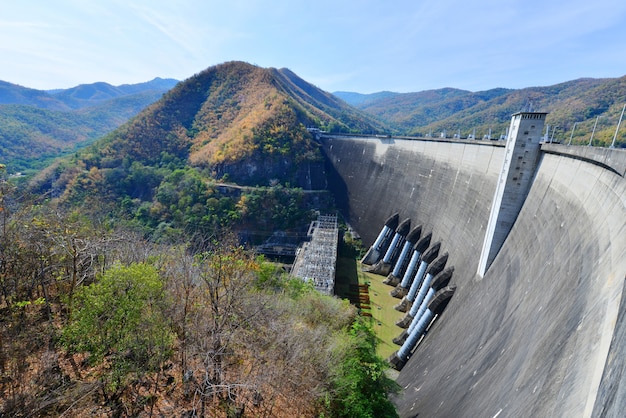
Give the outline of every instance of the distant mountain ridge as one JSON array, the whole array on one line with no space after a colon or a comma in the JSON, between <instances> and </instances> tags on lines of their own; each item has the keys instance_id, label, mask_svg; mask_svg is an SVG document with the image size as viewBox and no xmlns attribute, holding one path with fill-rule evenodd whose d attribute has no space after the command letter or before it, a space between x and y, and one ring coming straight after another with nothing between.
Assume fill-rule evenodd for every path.
<instances>
[{"instance_id":1,"label":"distant mountain ridge","mask_svg":"<svg viewBox=\"0 0 626 418\"><path fill-rule=\"evenodd\" d=\"M176 84L177 80L156 78L148 82L136 84L115 86L102 82L77 86L69 89L49 91L36 90L2 81L0 81L0 161L7 165L9 172L23 171L42 164L42 159L49 159L87 144L118 127L151 103L157 100L168 90Z\"/></svg>"},{"instance_id":2,"label":"distant mountain ridge","mask_svg":"<svg viewBox=\"0 0 626 418\"><path fill-rule=\"evenodd\" d=\"M55 92L52 96L61 101L69 107L73 109L78 109L99 104L104 101L125 96L139 94L148 91L158 91L163 92L169 90L179 82L173 79L166 79L156 78L148 82L133 84L126 84L118 86L113 86L104 82L80 85L75 87Z\"/></svg>"},{"instance_id":3,"label":"distant mountain ridge","mask_svg":"<svg viewBox=\"0 0 626 418\"><path fill-rule=\"evenodd\" d=\"M34 106L40 108L55 110L70 110L97 105L104 101L119 97L151 91L167 91L177 84L179 80L171 79L163 79L158 77L150 81L136 84L126 84L114 86L105 82L99 82L88 84L82 84L68 89L42 90L37 90L0 80L0 104L14 104Z\"/></svg>"},{"instance_id":4,"label":"distant mountain ridge","mask_svg":"<svg viewBox=\"0 0 626 418\"><path fill-rule=\"evenodd\" d=\"M369 104L375 102L402 94L389 91L383 91L374 93L366 94L351 92L341 91L337 91L332 94L340 98L350 105L360 108L363 108Z\"/></svg>"},{"instance_id":5,"label":"distant mountain ridge","mask_svg":"<svg viewBox=\"0 0 626 418\"><path fill-rule=\"evenodd\" d=\"M67 106L63 103L57 100L50 94L45 91L33 89L14 84L0 80L0 105L8 104L12 104L34 106L40 108L56 110L68 110Z\"/></svg>"},{"instance_id":6,"label":"distant mountain ridge","mask_svg":"<svg viewBox=\"0 0 626 418\"><path fill-rule=\"evenodd\" d=\"M509 124L511 114L523 110L549 111L547 122L555 130L555 139L563 141L571 138L574 144L588 141L595 119L599 117L594 143L607 145L611 141L622 106L626 99L626 77L601 79L583 78L550 86L519 89L498 88L478 92L449 88L410 93L381 92L369 94L343 92L327 93L311 85L289 69L264 69L266 79L283 94L289 95L299 116L306 115L305 122L332 131L341 131L438 136L442 133L464 137L475 131L478 139L490 132L495 139L504 134ZM22 171L36 164L43 165L41 160L83 147L119 126L178 83L172 79L156 79L143 83L116 86L103 82L82 85L67 89L48 91L36 90L0 81L0 162L5 163L9 172ZM202 141L193 144L193 159L222 141L225 148L212 156L227 155L230 142L224 137L251 136L253 123L241 132L234 130L221 136L202 152ZM227 108L225 112L213 114L222 121L212 127L221 131L233 109ZM208 116L225 105L221 102L201 111ZM623 129L618 133L617 144L622 147L626 142L626 135ZM233 84L239 76L249 73L234 71L229 82ZM195 127L189 131L193 138ZM229 103L240 102L229 98Z\"/></svg>"},{"instance_id":7,"label":"distant mountain ridge","mask_svg":"<svg viewBox=\"0 0 626 418\"><path fill-rule=\"evenodd\" d=\"M582 143L589 139L596 117L600 116L593 143L606 145L611 140L623 105L626 101L626 76L618 78L607 78L601 79L585 78L564 82L551 86L516 89L498 88L477 92L448 88L411 93L399 93L383 92L364 95L348 92L335 92L335 96L389 124L398 133L412 135L425 135L431 133L438 136L443 132L451 135L459 133L462 138L475 130L478 138L490 132L496 137L504 133L510 122L510 115L517 112L531 110L548 112L547 123L556 129L556 137L560 140L572 139L573 143ZM619 130L618 143L626 144L626 130Z\"/></svg>"}]
</instances>

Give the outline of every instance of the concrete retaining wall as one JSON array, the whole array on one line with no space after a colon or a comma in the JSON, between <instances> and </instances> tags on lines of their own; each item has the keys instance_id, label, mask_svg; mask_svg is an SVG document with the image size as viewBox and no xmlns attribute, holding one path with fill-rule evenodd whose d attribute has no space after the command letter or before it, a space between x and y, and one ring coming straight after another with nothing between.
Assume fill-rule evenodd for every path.
<instances>
[{"instance_id":1,"label":"concrete retaining wall","mask_svg":"<svg viewBox=\"0 0 626 418\"><path fill-rule=\"evenodd\" d=\"M573 158L577 158L591 163L599 165L614 171L622 177L626 177L626 149L614 149L597 147L579 146L567 146L545 143L542 146L542 151L549 153L560 155L567 155Z\"/></svg>"},{"instance_id":2,"label":"concrete retaining wall","mask_svg":"<svg viewBox=\"0 0 626 418\"><path fill-rule=\"evenodd\" d=\"M569 156L544 153L528 198L504 246L482 280L475 274L504 149L487 145L387 139L322 139L329 164L329 183L366 245L371 244L387 216L398 211L401 218L411 217L413 225L424 224L424 232L433 231L433 241L442 241L442 250L450 253L448 264L456 267L452 281L458 288L447 308L401 372L398 381L405 389L395 400L401 417L464 416L617 416L626 408L625 355L626 326L621 319L620 304L626 272L626 180L613 171Z\"/></svg>"}]
</instances>

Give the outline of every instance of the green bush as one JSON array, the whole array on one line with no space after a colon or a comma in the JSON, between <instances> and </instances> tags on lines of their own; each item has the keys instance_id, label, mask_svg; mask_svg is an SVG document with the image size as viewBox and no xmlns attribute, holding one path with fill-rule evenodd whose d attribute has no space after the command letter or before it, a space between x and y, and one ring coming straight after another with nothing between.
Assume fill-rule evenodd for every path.
<instances>
[{"instance_id":1,"label":"green bush","mask_svg":"<svg viewBox=\"0 0 626 418\"><path fill-rule=\"evenodd\" d=\"M90 363L95 365L100 364L106 359L106 369L102 376L108 390L112 393L124 385L126 376L132 373L139 375L156 372L171 354L174 336L162 310L164 299L163 285L154 267L144 264L133 264L128 266L117 265L108 270L93 284L80 288L76 295L76 305L70 320L62 332L62 342L69 352L85 352L89 354Z\"/></svg>"},{"instance_id":2,"label":"green bush","mask_svg":"<svg viewBox=\"0 0 626 418\"><path fill-rule=\"evenodd\" d=\"M337 349L344 351L333 377L333 389L327 402L333 416L349 418L387 418L398 417L394 407L389 400L387 394L399 391L398 385L386 375L388 364L376 354L376 337L371 329L361 320L357 318L349 330L343 337L343 343Z\"/></svg>"}]
</instances>

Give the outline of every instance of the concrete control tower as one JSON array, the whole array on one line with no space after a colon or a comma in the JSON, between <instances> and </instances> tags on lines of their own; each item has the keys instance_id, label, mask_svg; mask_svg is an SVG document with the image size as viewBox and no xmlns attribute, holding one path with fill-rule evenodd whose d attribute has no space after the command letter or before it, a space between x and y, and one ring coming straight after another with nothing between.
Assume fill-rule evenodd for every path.
<instances>
[{"instance_id":1,"label":"concrete control tower","mask_svg":"<svg viewBox=\"0 0 626 418\"><path fill-rule=\"evenodd\" d=\"M520 112L512 115L503 164L497 184L478 267L478 273L482 278L495 258L512 228L527 196L539 162L540 150L540 143L547 113L539 112Z\"/></svg>"}]
</instances>

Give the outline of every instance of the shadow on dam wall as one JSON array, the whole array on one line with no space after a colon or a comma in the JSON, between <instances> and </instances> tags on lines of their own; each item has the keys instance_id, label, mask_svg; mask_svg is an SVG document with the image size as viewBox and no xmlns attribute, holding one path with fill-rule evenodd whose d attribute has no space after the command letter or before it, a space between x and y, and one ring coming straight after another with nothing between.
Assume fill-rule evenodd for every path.
<instances>
[{"instance_id":1,"label":"shadow on dam wall","mask_svg":"<svg viewBox=\"0 0 626 418\"><path fill-rule=\"evenodd\" d=\"M543 153L525 203L507 239L483 278L476 273L490 210L505 148L486 143L479 144L372 138L323 138L321 142L329 167L329 183L351 225L358 231L367 247L371 244L388 216L396 212L433 234L433 241L441 241L441 250L449 252L449 264L455 266L453 281L458 288L449 305L414 352L397 379L403 390L393 400L401 417L622 416L626 403L626 311L621 300L626 276L626 179L612 170L555 152Z\"/></svg>"}]
</instances>

